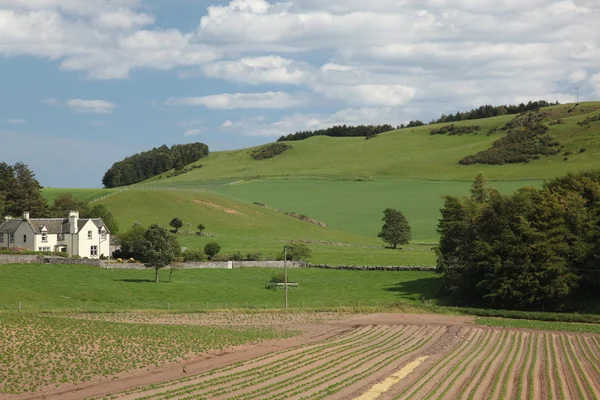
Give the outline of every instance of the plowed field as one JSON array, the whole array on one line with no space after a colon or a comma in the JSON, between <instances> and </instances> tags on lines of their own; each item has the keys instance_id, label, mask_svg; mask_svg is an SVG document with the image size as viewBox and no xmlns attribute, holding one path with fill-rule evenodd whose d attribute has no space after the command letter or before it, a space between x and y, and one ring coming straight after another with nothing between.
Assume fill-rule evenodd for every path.
<instances>
[{"instance_id":1,"label":"plowed field","mask_svg":"<svg viewBox=\"0 0 600 400\"><path fill-rule=\"evenodd\" d=\"M465 325L360 325L350 331L318 343L298 346L199 374L186 376L176 380L121 392L110 398L131 399L333 399L541 399L596 399L600 397L600 340L596 336L483 328Z\"/></svg>"}]
</instances>

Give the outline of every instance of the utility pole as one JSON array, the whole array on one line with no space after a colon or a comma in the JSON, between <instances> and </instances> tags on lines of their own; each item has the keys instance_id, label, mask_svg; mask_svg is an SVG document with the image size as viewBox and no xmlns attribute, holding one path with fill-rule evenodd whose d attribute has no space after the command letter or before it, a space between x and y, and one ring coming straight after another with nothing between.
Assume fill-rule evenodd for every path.
<instances>
[{"instance_id":1,"label":"utility pole","mask_svg":"<svg viewBox=\"0 0 600 400\"><path fill-rule=\"evenodd\" d=\"M284 287L285 293L285 307L287 310L288 306L288 289L287 270L287 246L284 246L284 281L285 289Z\"/></svg>"},{"instance_id":2,"label":"utility pole","mask_svg":"<svg viewBox=\"0 0 600 400\"><path fill-rule=\"evenodd\" d=\"M575 88L576 92L576 103L579 103L579 91L580 87L578 86L573 87Z\"/></svg>"}]
</instances>

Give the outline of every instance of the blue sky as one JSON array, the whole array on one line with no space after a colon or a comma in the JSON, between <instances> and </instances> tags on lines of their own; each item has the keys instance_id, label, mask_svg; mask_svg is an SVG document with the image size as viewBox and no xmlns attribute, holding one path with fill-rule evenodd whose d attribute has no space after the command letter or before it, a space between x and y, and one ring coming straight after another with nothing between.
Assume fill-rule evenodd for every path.
<instances>
[{"instance_id":1,"label":"blue sky","mask_svg":"<svg viewBox=\"0 0 600 400\"><path fill-rule=\"evenodd\" d=\"M202 141L213 150L234 149L273 141L282 134L340 124L398 124L413 119L429 120L443 113L454 112L486 104L501 104L541 99L573 102L575 85L579 87L582 100L600 99L600 3L595 0L374 0L370 1L264 0L201 1L179 0L0 0L0 160L12 163L22 161L30 165L43 185L53 187L100 187L103 172L125 156L157 146Z\"/></svg>"}]
</instances>

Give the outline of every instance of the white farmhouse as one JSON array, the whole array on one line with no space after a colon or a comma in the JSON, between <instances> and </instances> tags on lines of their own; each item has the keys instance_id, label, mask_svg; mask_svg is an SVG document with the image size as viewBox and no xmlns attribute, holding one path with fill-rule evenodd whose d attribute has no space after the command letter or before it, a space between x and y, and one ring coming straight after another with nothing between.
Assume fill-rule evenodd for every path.
<instances>
[{"instance_id":1,"label":"white farmhouse","mask_svg":"<svg viewBox=\"0 0 600 400\"><path fill-rule=\"evenodd\" d=\"M71 211L67 218L54 218L32 219L29 212L23 212L22 220L9 217L5 217L5 221L0 226L0 248L10 248L21 247L34 251L57 252L64 252L71 256L76 255L93 259L98 259L101 255L110 256L110 232L106 226L100 218L80 219L78 211Z\"/></svg>"}]
</instances>

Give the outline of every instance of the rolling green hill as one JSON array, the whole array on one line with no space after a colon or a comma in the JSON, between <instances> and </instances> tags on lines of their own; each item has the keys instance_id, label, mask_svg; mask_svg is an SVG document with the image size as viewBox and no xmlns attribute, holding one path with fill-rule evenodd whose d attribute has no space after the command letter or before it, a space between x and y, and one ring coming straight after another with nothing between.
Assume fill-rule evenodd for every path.
<instances>
[{"instance_id":1,"label":"rolling green hill","mask_svg":"<svg viewBox=\"0 0 600 400\"><path fill-rule=\"evenodd\" d=\"M481 125L481 133L456 136L430 134L431 130L448 124L432 125L384 133L371 140L360 138L335 138L320 136L301 141L289 142L291 149L271 159L257 161L251 158L248 149L212 153L206 158L194 164L203 166L181 175L169 178L167 173L145 182L154 185L180 187L193 187L201 181L280 178L287 179L369 180L400 179L453 180L470 180L481 171L491 180L529 180L548 179L567 172L600 167L600 121L586 127L576 125L587 117L599 114L600 102L594 103L583 103L576 107L571 104L550 107L542 110L548 114L544 121L549 122L562 118L565 124L551 126L548 133L566 147L562 150L574 152L568 161L564 161L562 154L543 158L526 164L515 164L499 166L485 165L462 166L458 162L464 157L485 150L506 132L500 131L488 136L487 132L493 128L500 128L516 117L511 115L478 120L456 122L458 126ZM586 153L577 153L582 148L586 148Z\"/></svg>"},{"instance_id":2,"label":"rolling green hill","mask_svg":"<svg viewBox=\"0 0 600 400\"><path fill-rule=\"evenodd\" d=\"M484 173L492 185L506 194L526 185L539 186L546 180L570 172L600 167L600 121L585 125L579 124L588 118L600 115L600 102L550 106L541 110L549 135L560 143L559 153L526 163L499 165L460 165L459 160L489 148L508 131L500 129L518 116L511 115L452 123L457 126L481 126L475 133L460 135L432 135L431 131L451 124L438 124L383 133L369 140L362 138L336 138L320 136L301 141L287 142L292 148L270 159L255 161L250 155L251 149L215 152L188 167L189 171L176 175L171 171L137 185L141 190L117 191L102 201L112 210L121 226L126 228L136 221L146 224L157 222L166 225L175 215L194 226L202 222L223 246L223 252L260 252L270 254L280 251L284 240L309 240L314 253L312 261L336 264L405 265L434 265L434 257L430 249L438 239L436 228L444 195L466 195L475 174ZM382 211L389 206L404 211L413 229L413 249L394 252L382 248L382 243L376 236L381 226ZM329 225L327 229L299 221L275 211L255 206L251 202L260 202L274 208L306 214ZM192 234L181 236L182 245L199 248L210 239ZM90 199L108 194L106 190L75 191L75 196ZM48 198L55 197L61 189L49 189L44 192ZM351 246L328 245L321 242L345 243Z\"/></svg>"}]
</instances>

